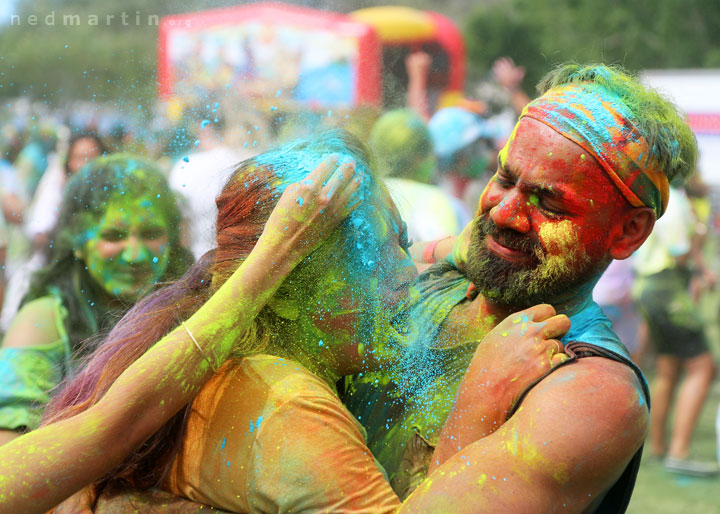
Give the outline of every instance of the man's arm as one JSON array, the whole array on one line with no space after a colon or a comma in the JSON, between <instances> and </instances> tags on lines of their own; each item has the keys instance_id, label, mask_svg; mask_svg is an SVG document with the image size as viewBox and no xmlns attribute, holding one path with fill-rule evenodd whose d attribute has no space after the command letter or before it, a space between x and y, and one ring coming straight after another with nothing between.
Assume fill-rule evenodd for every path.
<instances>
[{"instance_id":1,"label":"man's arm","mask_svg":"<svg viewBox=\"0 0 720 514\"><path fill-rule=\"evenodd\" d=\"M453 512L459 514L485 512L581 512L610 488L620 475L645 438L648 422L648 410L637 379L631 369L620 363L605 358L586 358L557 370L532 389L516 414L494 433L461 449L428 477L427 481L410 496L403 507L404 512Z\"/></svg>"}]
</instances>

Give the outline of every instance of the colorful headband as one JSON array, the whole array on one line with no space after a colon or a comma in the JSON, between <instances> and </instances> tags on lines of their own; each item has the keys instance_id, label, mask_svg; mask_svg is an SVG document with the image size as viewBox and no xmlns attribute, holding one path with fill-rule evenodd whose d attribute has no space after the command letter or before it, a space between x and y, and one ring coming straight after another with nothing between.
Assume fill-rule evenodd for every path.
<instances>
[{"instance_id":1,"label":"colorful headband","mask_svg":"<svg viewBox=\"0 0 720 514\"><path fill-rule=\"evenodd\" d=\"M632 122L630 112L620 100L601 86L589 83L567 85L552 89L526 106L521 115L540 121L580 146L594 157L630 204L635 207L651 207L659 218L664 212L668 204L669 186L667 178L651 154L651 149L648 142Z\"/></svg>"}]
</instances>

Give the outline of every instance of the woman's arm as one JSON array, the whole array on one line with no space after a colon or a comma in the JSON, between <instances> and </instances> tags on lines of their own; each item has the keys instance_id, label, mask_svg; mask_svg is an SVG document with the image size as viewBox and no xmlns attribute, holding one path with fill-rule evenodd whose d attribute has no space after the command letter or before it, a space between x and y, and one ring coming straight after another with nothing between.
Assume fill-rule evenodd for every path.
<instances>
[{"instance_id":1,"label":"woman's arm","mask_svg":"<svg viewBox=\"0 0 720 514\"><path fill-rule=\"evenodd\" d=\"M237 337L242 334L293 268L336 228L353 207L348 201L358 186L352 165L337 166L337 160L328 159L302 182L288 187L265 226L264 232L253 251L231 277L185 324L189 332L182 326L172 331L123 372L99 402L81 414L38 429L0 448L0 513L43 513L86 485L96 480L120 464L125 457L188 403L228 356ZM301 204L296 201L299 196L306 200Z\"/></svg>"},{"instance_id":2,"label":"woman's arm","mask_svg":"<svg viewBox=\"0 0 720 514\"><path fill-rule=\"evenodd\" d=\"M464 228L458 236L450 236L443 239L434 241L416 242L409 249L410 255L419 272L421 272L434 263L442 261L448 262L461 271L464 270L470 242L475 220L471 220Z\"/></svg>"},{"instance_id":3,"label":"woman's arm","mask_svg":"<svg viewBox=\"0 0 720 514\"><path fill-rule=\"evenodd\" d=\"M24 431L37 428L40 423L43 408L50 398L50 391L62 381L61 363L70 350L69 343L63 336L59 327L62 321L57 298L46 296L34 300L23 306L15 316L0 345L0 447L18 437Z\"/></svg>"}]
</instances>

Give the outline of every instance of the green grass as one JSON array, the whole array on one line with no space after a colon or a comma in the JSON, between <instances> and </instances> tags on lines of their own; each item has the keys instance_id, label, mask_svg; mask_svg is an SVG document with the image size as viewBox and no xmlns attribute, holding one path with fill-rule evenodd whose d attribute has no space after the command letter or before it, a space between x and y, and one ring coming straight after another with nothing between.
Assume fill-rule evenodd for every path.
<instances>
[{"instance_id":1,"label":"green grass","mask_svg":"<svg viewBox=\"0 0 720 514\"><path fill-rule=\"evenodd\" d=\"M649 456L647 445L635 489L628 511L631 514L683 514L687 513L700 514L720 514L720 476L709 478L697 478L678 475L666 472L661 462L652 460ZM709 396L694 434L692 445L691 457L698 460L712 461L716 458L715 420L720 394L717 383Z\"/></svg>"},{"instance_id":2,"label":"green grass","mask_svg":"<svg viewBox=\"0 0 720 514\"><path fill-rule=\"evenodd\" d=\"M628 510L628 514L720 514L720 476L705 479L678 475L666 472L661 462L650 458L646 447L634 493ZM694 434L691 449L691 458L698 460L709 461L716 459L716 444L715 419L720 401L720 381L717 377L702 412ZM718 324L718 315L720 303L720 288L717 288L702 301L702 314L709 323L708 335L717 364L720 356L720 328ZM652 374L647 377L652 382Z\"/></svg>"}]
</instances>

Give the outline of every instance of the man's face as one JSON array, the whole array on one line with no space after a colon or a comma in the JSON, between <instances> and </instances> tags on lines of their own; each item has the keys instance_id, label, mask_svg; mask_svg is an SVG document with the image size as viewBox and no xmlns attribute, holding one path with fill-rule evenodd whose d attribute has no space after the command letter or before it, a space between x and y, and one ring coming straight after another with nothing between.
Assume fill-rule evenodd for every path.
<instances>
[{"instance_id":1,"label":"man's face","mask_svg":"<svg viewBox=\"0 0 720 514\"><path fill-rule=\"evenodd\" d=\"M522 118L513 136L499 157L498 169L483 193L471 240L467 269L468 276L484 296L517 308L523 308L539 303L562 303L589 289L609 262L607 254L613 222L625 207L625 201L595 159L579 146L542 123L530 118Z\"/></svg>"}]
</instances>

